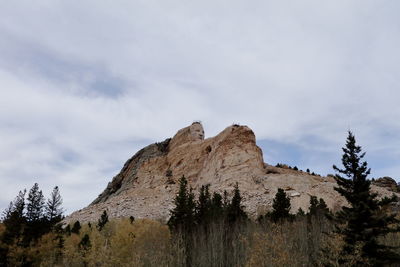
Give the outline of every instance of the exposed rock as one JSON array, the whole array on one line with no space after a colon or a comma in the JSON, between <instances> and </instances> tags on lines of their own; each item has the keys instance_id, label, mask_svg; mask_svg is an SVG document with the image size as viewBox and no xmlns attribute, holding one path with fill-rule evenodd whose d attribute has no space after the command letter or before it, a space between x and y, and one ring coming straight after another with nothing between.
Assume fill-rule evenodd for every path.
<instances>
[{"instance_id":1,"label":"exposed rock","mask_svg":"<svg viewBox=\"0 0 400 267\"><path fill-rule=\"evenodd\" d=\"M173 207L173 200L178 190L178 181L184 174L192 188L197 192L201 185L210 184L210 191L223 193L223 191L232 192L234 185L238 182L243 198L243 203L247 212L254 218L271 209L273 199L279 187L285 189L291 198L291 206L293 214L300 208L308 211L309 201L311 195L324 199L329 209L336 210L345 204L344 199L333 189L336 184L334 178L314 176L307 173L287 168L279 168L264 163L262 151L256 144L256 139L252 130L246 126L233 125L228 127L215 137L204 139L204 131L201 123L195 123L178 131L174 137L163 142L150 145L136 153L131 159L127 161L119 174L113 178L102 194L87 207L73 213L65 219L65 222L82 221L97 221L103 210L107 210L110 217L128 217L157 219L166 221L170 215L170 211ZM387 196L393 194L384 187L371 186L381 196Z\"/></svg>"},{"instance_id":2,"label":"exposed rock","mask_svg":"<svg viewBox=\"0 0 400 267\"><path fill-rule=\"evenodd\" d=\"M378 178L371 183L377 186L382 187L394 192L400 192L400 188L399 186L393 178L389 177L381 177L383 178Z\"/></svg>"},{"instance_id":3,"label":"exposed rock","mask_svg":"<svg viewBox=\"0 0 400 267\"><path fill-rule=\"evenodd\" d=\"M298 192L294 192L290 194L290 197L299 197L301 194Z\"/></svg>"},{"instance_id":4,"label":"exposed rock","mask_svg":"<svg viewBox=\"0 0 400 267\"><path fill-rule=\"evenodd\" d=\"M117 196L123 191L128 189L132 187L133 182L137 177L137 171L143 163L152 158L157 157L164 155L168 152L168 146L171 139L166 139L164 142L152 144L142 149L138 152L130 159L125 163L122 169L118 175L113 178L111 182L107 185L106 189L91 203L91 205L106 201L111 195Z\"/></svg>"}]
</instances>

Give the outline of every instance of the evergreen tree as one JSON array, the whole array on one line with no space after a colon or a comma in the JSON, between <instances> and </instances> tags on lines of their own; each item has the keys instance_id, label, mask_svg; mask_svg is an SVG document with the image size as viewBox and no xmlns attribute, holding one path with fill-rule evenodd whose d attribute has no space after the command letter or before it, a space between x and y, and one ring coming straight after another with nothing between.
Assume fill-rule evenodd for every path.
<instances>
[{"instance_id":1,"label":"evergreen tree","mask_svg":"<svg viewBox=\"0 0 400 267\"><path fill-rule=\"evenodd\" d=\"M188 193L187 206L187 211L186 224L189 228L190 229L195 223L195 211L196 207L195 196L193 192L192 188L190 188Z\"/></svg>"},{"instance_id":2,"label":"evergreen tree","mask_svg":"<svg viewBox=\"0 0 400 267\"><path fill-rule=\"evenodd\" d=\"M341 211L337 213L336 218L338 223L337 232L344 237L345 244L343 247L340 263L346 264L360 251L355 265L368 265L379 266L389 264L400 260L400 257L389 247L379 243L379 239L388 233L399 231L399 221L395 218L395 214L386 214L383 208L387 205L396 201L396 197L382 199L381 201L377 200L377 194L370 191L370 181L366 179L370 172L366 162L362 160L366 154L362 152L361 147L357 145L353 134L349 131L345 147L343 149L342 163L345 169L340 169L334 165L333 167L338 173L335 177L338 187L334 188L350 203L348 207L344 206Z\"/></svg>"},{"instance_id":3,"label":"evergreen tree","mask_svg":"<svg viewBox=\"0 0 400 267\"><path fill-rule=\"evenodd\" d=\"M195 211L196 205L194 199L194 195L191 189L188 191L186 178L183 175L179 181L179 191L174 200L175 208L171 212L171 216L168 222L168 225L175 235L182 236L185 249L185 266L192 266L191 262L192 244L193 244L192 235L194 227L195 219Z\"/></svg>"},{"instance_id":4,"label":"evergreen tree","mask_svg":"<svg viewBox=\"0 0 400 267\"><path fill-rule=\"evenodd\" d=\"M244 219L247 219L247 215L243 208L241 204L242 196L241 198L240 191L237 182L234 188L233 195L230 205L229 203L229 206L227 212L227 216L228 222L233 223L237 221L240 221Z\"/></svg>"},{"instance_id":5,"label":"evergreen tree","mask_svg":"<svg viewBox=\"0 0 400 267\"><path fill-rule=\"evenodd\" d=\"M35 183L29 192L27 200L27 210L26 217L28 222L39 222L43 217L43 210L45 201L44 198L43 194L41 190L39 190L39 187L37 183Z\"/></svg>"},{"instance_id":6,"label":"evergreen tree","mask_svg":"<svg viewBox=\"0 0 400 267\"><path fill-rule=\"evenodd\" d=\"M215 192L214 192L211 200L211 204L210 215L213 221L215 221L219 220L224 217L225 213L224 209L223 204L222 196L219 193Z\"/></svg>"},{"instance_id":7,"label":"evergreen tree","mask_svg":"<svg viewBox=\"0 0 400 267\"><path fill-rule=\"evenodd\" d=\"M13 210L13 202L11 201L6 209L4 210L2 214L1 221L4 221L8 219L8 217L9 219L11 215Z\"/></svg>"},{"instance_id":8,"label":"evergreen tree","mask_svg":"<svg viewBox=\"0 0 400 267\"><path fill-rule=\"evenodd\" d=\"M223 194L223 198L222 202L224 210L226 210L227 211L229 207L230 203L229 199L228 198L228 194L226 190L224 190Z\"/></svg>"},{"instance_id":9,"label":"evergreen tree","mask_svg":"<svg viewBox=\"0 0 400 267\"><path fill-rule=\"evenodd\" d=\"M305 214L304 210L300 207L297 212L296 215L296 216L301 217L305 216Z\"/></svg>"},{"instance_id":10,"label":"evergreen tree","mask_svg":"<svg viewBox=\"0 0 400 267\"><path fill-rule=\"evenodd\" d=\"M72 233L78 234L80 233L81 225L79 221L76 221L70 231Z\"/></svg>"},{"instance_id":11,"label":"evergreen tree","mask_svg":"<svg viewBox=\"0 0 400 267\"><path fill-rule=\"evenodd\" d=\"M283 189L279 188L273 200L273 209L271 213L271 219L275 222L291 218L290 212L290 208L291 206L289 197L288 197Z\"/></svg>"},{"instance_id":12,"label":"evergreen tree","mask_svg":"<svg viewBox=\"0 0 400 267\"><path fill-rule=\"evenodd\" d=\"M316 196L310 196L310 200L309 213L311 215L316 215L318 211L318 204L319 204L318 200Z\"/></svg>"},{"instance_id":13,"label":"evergreen tree","mask_svg":"<svg viewBox=\"0 0 400 267\"><path fill-rule=\"evenodd\" d=\"M195 205L194 199L194 195L191 190L188 192L187 186L187 182L186 177L182 176L179 182L179 191L177 195L174 200L175 208L171 212L171 216L168 222L169 227L174 230L183 231L185 232L192 229L194 223Z\"/></svg>"},{"instance_id":14,"label":"evergreen tree","mask_svg":"<svg viewBox=\"0 0 400 267\"><path fill-rule=\"evenodd\" d=\"M104 210L101 216L98 221L97 227L99 231L101 231L107 223L109 221L108 219L108 215L106 211Z\"/></svg>"},{"instance_id":15,"label":"evergreen tree","mask_svg":"<svg viewBox=\"0 0 400 267\"><path fill-rule=\"evenodd\" d=\"M319 201L318 206L318 210L323 213L325 214L329 213L329 209L326 203L323 198L320 198Z\"/></svg>"},{"instance_id":16,"label":"evergreen tree","mask_svg":"<svg viewBox=\"0 0 400 267\"><path fill-rule=\"evenodd\" d=\"M42 235L50 230L46 217L44 216L45 200L42 192L39 188L38 184L36 182L28 193L26 209L26 226L24 230L23 237L23 246L28 246L32 241L36 242Z\"/></svg>"},{"instance_id":17,"label":"evergreen tree","mask_svg":"<svg viewBox=\"0 0 400 267\"><path fill-rule=\"evenodd\" d=\"M58 186L55 186L53 190L49 199L48 199L45 207L47 220L52 224L59 222L62 218L63 210L61 207L63 201L62 200L59 190Z\"/></svg>"},{"instance_id":18,"label":"evergreen tree","mask_svg":"<svg viewBox=\"0 0 400 267\"><path fill-rule=\"evenodd\" d=\"M13 212L15 212L19 218L23 218L24 217L25 201L26 189L25 189L21 191L20 191L14 202L13 208Z\"/></svg>"},{"instance_id":19,"label":"evergreen tree","mask_svg":"<svg viewBox=\"0 0 400 267\"><path fill-rule=\"evenodd\" d=\"M26 220L24 214L25 202L25 198L26 190L22 190L24 191L19 191L19 193L13 202L10 202L10 206L7 209L3 214L3 222L5 226L5 231L2 237L2 241L6 244L11 244L16 239L20 237L25 224L26 224Z\"/></svg>"},{"instance_id":20,"label":"evergreen tree","mask_svg":"<svg viewBox=\"0 0 400 267\"><path fill-rule=\"evenodd\" d=\"M209 191L209 185L204 186L203 184L200 189L198 201L196 207L196 213L195 215L197 224L201 224L203 223L207 224L210 220L211 212L211 197Z\"/></svg>"},{"instance_id":21,"label":"evergreen tree","mask_svg":"<svg viewBox=\"0 0 400 267\"><path fill-rule=\"evenodd\" d=\"M55 262L60 263L61 263L63 256L65 240L64 237L64 231L61 224L56 224L53 230L53 231L56 235L54 240L58 241L55 247Z\"/></svg>"},{"instance_id":22,"label":"evergreen tree","mask_svg":"<svg viewBox=\"0 0 400 267\"><path fill-rule=\"evenodd\" d=\"M81 249L86 251L90 249L91 247L91 243L90 238L88 234L85 234L82 238L79 244L79 246Z\"/></svg>"}]
</instances>

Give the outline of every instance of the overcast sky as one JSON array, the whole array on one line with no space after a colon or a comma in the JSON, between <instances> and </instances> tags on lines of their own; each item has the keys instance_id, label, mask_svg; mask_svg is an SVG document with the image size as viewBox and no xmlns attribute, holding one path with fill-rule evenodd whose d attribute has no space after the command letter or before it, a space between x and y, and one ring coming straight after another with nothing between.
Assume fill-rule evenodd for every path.
<instances>
[{"instance_id":1,"label":"overcast sky","mask_svg":"<svg viewBox=\"0 0 400 267\"><path fill-rule=\"evenodd\" d=\"M266 162L272 164L283 162L323 174L332 173L332 164L338 164L347 133L350 128L367 153L366 158L372 168L372 177L389 176L400 180L400 1L339 0L329 1L167 1L136 0L118 1L64 1L58 0L16 1L0 0L0 188L0 209L4 209L22 188L29 188L37 181L47 197L55 184L60 187L67 213L85 206L93 200L133 154L145 145L170 137L179 129L199 120L203 121L206 137L213 136L233 123L247 125L254 130Z\"/></svg>"}]
</instances>

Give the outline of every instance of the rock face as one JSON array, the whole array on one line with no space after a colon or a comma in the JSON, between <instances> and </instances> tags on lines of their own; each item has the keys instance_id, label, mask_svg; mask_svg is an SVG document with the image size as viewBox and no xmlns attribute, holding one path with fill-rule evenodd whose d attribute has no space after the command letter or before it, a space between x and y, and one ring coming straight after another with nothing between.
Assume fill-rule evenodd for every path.
<instances>
[{"instance_id":1,"label":"rock face","mask_svg":"<svg viewBox=\"0 0 400 267\"><path fill-rule=\"evenodd\" d=\"M78 220L82 222L91 221L96 221L105 209L111 218L133 216L137 218L148 218L166 221L170 215L170 211L173 207L173 200L178 190L178 181L183 174L196 192L203 185L210 184L210 192L232 192L234 185L238 182L246 210L253 218L271 209L273 199L278 188L283 188L291 198L292 212L296 212L300 207L304 210L308 209L310 196L313 195L324 199L330 209L336 210L346 203L344 199L332 188L337 185L332 177L324 177L314 176L301 171L274 167L264 163L261 149L256 144L256 139L252 130L246 126L233 125L228 127L215 137L204 139L204 130L200 123L195 122L191 125L178 131L173 138L147 146L138 152L126 162L121 171L108 185L104 191L87 207L73 213L64 220L68 223ZM373 185L373 190L378 192L382 196L387 196L393 194L384 188Z\"/></svg>"},{"instance_id":2,"label":"rock face","mask_svg":"<svg viewBox=\"0 0 400 267\"><path fill-rule=\"evenodd\" d=\"M389 177L381 177L383 178L379 178L371 183L377 186L383 187L389 190L389 191L396 192L400 192L400 187L393 178Z\"/></svg>"}]
</instances>

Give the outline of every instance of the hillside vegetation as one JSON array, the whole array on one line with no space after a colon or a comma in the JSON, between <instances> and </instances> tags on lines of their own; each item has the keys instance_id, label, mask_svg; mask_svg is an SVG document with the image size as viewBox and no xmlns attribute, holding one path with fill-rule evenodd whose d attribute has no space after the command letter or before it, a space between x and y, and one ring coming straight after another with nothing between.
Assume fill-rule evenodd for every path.
<instances>
[{"instance_id":1,"label":"hillside vegetation","mask_svg":"<svg viewBox=\"0 0 400 267\"><path fill-rule=\"evenodd\" d=\"M310 197L308 211L299 209L297 214L290 213L291 207L290 197L279 187L273 201L272 210L261 216L255 221L249 219L242 204L242 197L237 183L231 195L225 191L223 195L209 191L209 185L205 185L200 188L197 200L184 175L179 182L179 191L174 200L174 207L170 212L171 216L167 224L153 220L129 218L109 220L108 215L105 209L96 222L82 224L78 221L67 225L62 224L62 200L57 186L46 201L37 183L33 186L26 197L26 190L22 190L4 213L0 227L0 266L266 266L400 266L400 222L391 207L397 200L396 196L377 199L378 195L370 190L371 181L367 179L370 170L362 160L365 154L356 143L354 137L350 131L342 157L343 169L333 166L338 173L335 177L338 185L335 189L347 200L347 205L333 215L322 198Z\"/></svg>"}]
</instances>

